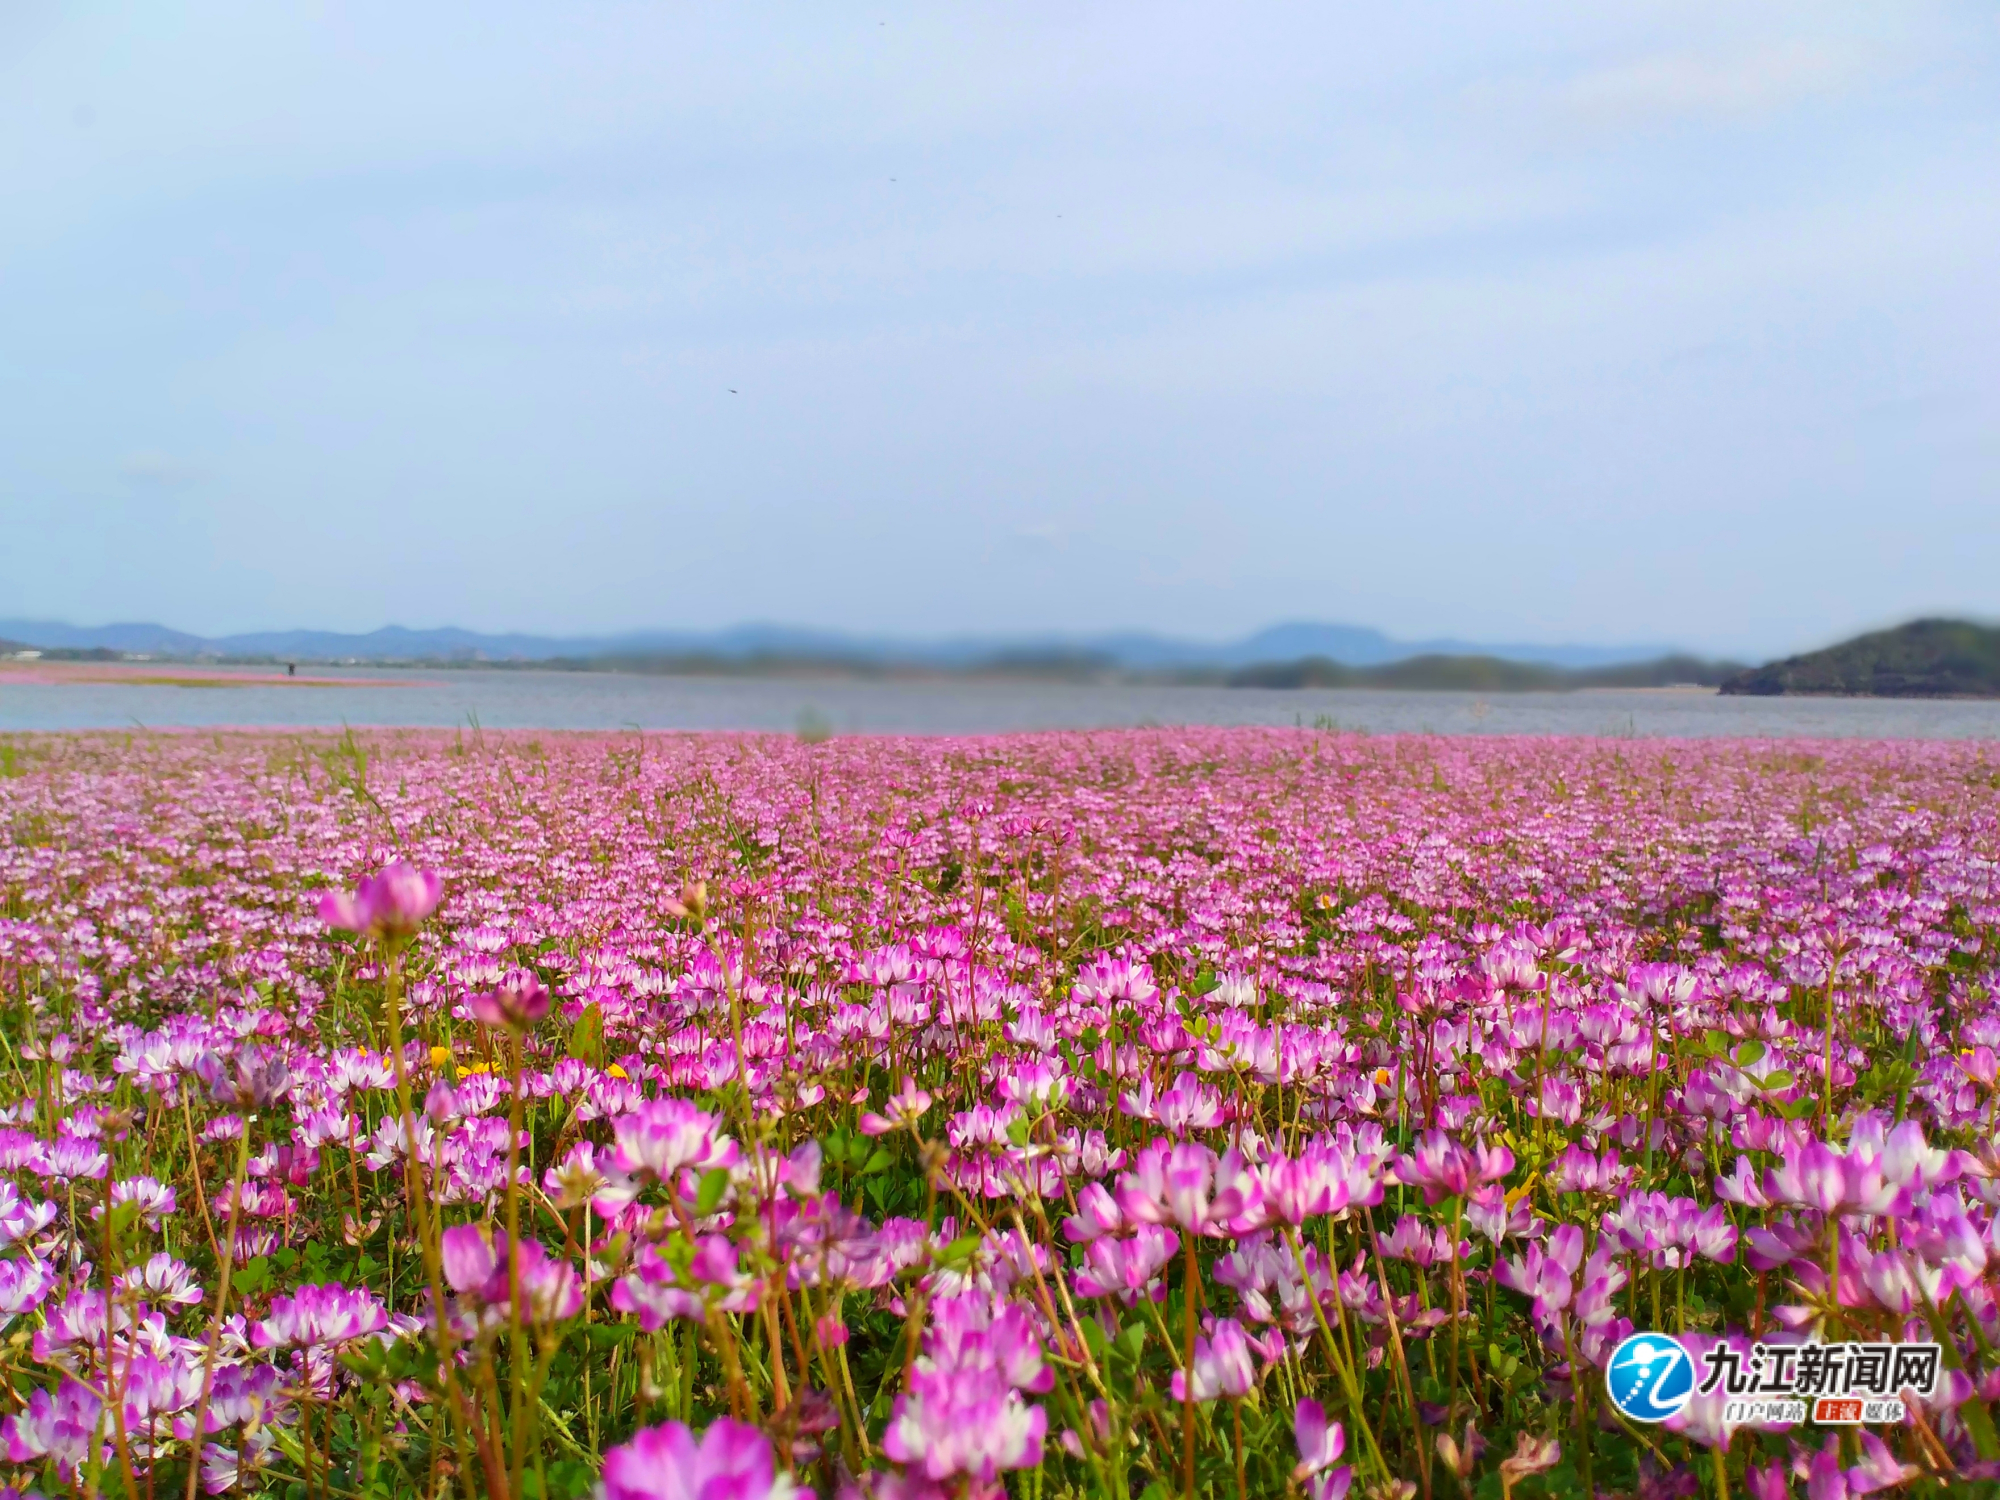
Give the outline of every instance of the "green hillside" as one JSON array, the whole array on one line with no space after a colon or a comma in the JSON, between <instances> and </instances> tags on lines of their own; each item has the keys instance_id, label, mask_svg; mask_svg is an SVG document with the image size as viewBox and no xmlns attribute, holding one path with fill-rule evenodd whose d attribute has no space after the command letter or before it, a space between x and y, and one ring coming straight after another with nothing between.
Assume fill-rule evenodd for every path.
<instances>
[{"instance_id":1,"label":"green hillside","mask_svg":"<svg viewBox=\"0 0 2000 1500\"><path fill-rule=\"evenodd\" d=\"M1357 667L1319 657L1252 665L1229 674L1230 686L1273 688L1373 688L1475 691L1480 692L1565 691L1583 688L1648 687L1693 684L1714 686L1739 670L1733 665L1680 655L1602 667L1573 669L1473 655L1425 655L1380 665Z\"/></svg>"},{"instance_id":2,"label":"green hillside","mask_svg":"<svg viewBox=\"0 0 2000 1500\"><path fill-rule=\"evenodd\" d=\"M1722 683L1721 693L1743 695L1815 694L1820 695L1927 697L2000 697L2000 629L1962 621L1929 619L1867 634L1834 646L1739 673Z\"/></svg>"}]
</instances>

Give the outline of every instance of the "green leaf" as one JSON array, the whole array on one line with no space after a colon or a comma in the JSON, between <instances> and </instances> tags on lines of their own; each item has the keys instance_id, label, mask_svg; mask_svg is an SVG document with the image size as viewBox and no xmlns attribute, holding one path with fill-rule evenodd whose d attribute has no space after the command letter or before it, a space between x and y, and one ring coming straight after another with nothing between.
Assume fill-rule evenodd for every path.
<instances>
[{"instance_id":1,"label":"green leaf","mask_svg":"<svg viewBox=\"0 0 2000 1500\"><path fill-rule=\"evenodd\" d=\"M860 1175L867 1176L886 1171L893 1162L892 1154L885 1148L877 1147L860 1170Z\"/></svg>"},{"instance_id":2,"label":"green leaf","mask_svg":"<svg viewBox=\"0 0 2000 1500\"><path fill-rule=\"evenodd\" d=\"M968 1264L979 1246L981 1237L977 1235L969 1235L953 1241L937 1254L934 1262L943 1268L955 1270L961 1269Z\"/></svg>"},{"instance_id":3,"label":"green leaf","mask_svg":"<svg viewBox=\"0 0 2000 1500\"><path fill-rule=\"evenodd\" d=\"M114 1241L123 1242L139 1219L144 1210L144 1205L135 1199L112 1206L110 1220L110 1231Z\"/></svg>"},{"instance_id":4,"label":"green leaf","mask_svg":"<svg viewBox=\"0 0 2000 1500\"><path fill-rule=\"evenodd\" d=\"M1145 1323L1139 1320L1135 1320L1122 1328L1117 1341L1117 1348L1126 1358L1136 1364L1146 1340L1147 1330Z\"/></svg>"},{"instance_id":5,"label":"green leaf","mask_svg":"<svg viewBox=\"0 0 2000 1500\"><path fill-rule=\"evenodd\" d=\"M703 1174L699 1184L695 1207L697 1216L707 1216L715 1211L729 1185L729 1171L725 1168L717 1167Z\"/></svg>"},{"instance_id":6,"label":"green leaf","mask_svg":"<svg viewBox=\"0 0 2000 1500\"><path fill-rule=\"evenodd\" d=\"M1086 1344L1089 1348L1094 1360L1102 1363L1108 1358L1109 1340L1098 1320L1094 1318L1087 1318L1080 1321L1081 1330Z\"/></svg>"},{"instance_id":7,"label":"green leaf","mask_svg":"<svg viewBox=\"0 0 2000 1500\"><path fill-rule=\"evenodd\" d=\"M598 1067L602 1067L604 1054L602 1010L595 1001L586 1006L572 1029L567 1050L570 1057Z\"/></svg>"},{"instance_id":8,"label":"green leaf","mask_svg":"<svg viewBox=\"0 0 2000 1500\"><path fill-rule=\"evenodd\" d=\"M259 1256L233 1271L230 1279L232 1289L240 1296L254 1296L267 1288L270 1282L270 1263L266 1258Z\"/></svg>"},{"instance_id":9,"label":"green leaf","mask_svg":"<svg viewBox=\"0 0 2000 1500\"><path fill-rule=\"evenodd\" d=\"M1795 1081L1795 1075L1788 1069L1778 1069L1760 1079L1756 1080L1761 1088L1767 1091L1777 1091L1790 1087Z\"/></svg>"},{"instance_id":10,"label":"green leaf","mask_svg":"<svg viewBox=\"0 0 2000 1500\"><path fill-rule=\"evenodd\" d=\"M1750 1039L1745 1041L1736 1048L1732 1058L1738 1066L1746 1068L1754 1065L1766 1055L1767 1048L1761 1040Z\"/></svg>"}]
</instances>

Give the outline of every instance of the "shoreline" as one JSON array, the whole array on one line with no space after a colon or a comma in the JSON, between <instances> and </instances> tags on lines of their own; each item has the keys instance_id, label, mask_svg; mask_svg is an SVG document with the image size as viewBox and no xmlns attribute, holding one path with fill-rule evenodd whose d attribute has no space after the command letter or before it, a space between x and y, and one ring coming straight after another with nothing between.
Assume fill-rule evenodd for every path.
<instances>
[{"instance_id":1,"label":"shoreline","mask_svg":"<svg viewBox=\"0 0 2000 1500\"><path fill-rule=\"evenodd\" d=\"M167 686L197 689L227 689L253 687L362 688L426 686L434 684L423 678L345 677L285 673L264 668L242 668L171 663L47 661L0 661L0 685L78 686Z\"/></svg>"}]
</instances>

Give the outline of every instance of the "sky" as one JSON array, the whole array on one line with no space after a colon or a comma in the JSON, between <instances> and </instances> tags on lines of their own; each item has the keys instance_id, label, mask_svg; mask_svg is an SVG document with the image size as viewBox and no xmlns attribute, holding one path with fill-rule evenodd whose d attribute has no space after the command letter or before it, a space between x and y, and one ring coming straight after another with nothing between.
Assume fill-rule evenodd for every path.
<instances>
[{"instance_id":1,"label":"sky","mask_svg":"<svg viewBox=\"0 0 2000 1500\"><path fill-rule=\"evenodd\" d=\"M1407 637L1674 644L1748 656L1807 647L1922 612L2000 614L2000 34L1982 3L1590 3L841 5L184 3L118 8L13 0L0 33L0 616L158 622L193 631L443 625L565 633L773 621L904 635L1157 629L1221 639L1282 619L1359 623Z\"/></svg>"}]
</instances>

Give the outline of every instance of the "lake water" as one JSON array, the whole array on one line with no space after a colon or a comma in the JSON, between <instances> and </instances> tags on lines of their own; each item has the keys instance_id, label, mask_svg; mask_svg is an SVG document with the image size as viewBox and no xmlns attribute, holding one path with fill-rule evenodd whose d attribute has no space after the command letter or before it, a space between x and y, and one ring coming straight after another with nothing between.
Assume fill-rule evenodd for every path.
<instances>
[{"instance_id":1,"label":"lake water","mask_svg":"<svg viewBox=\"0 0 2000 1500\"><path fill-rule=\"evenodd\" d=\"M797 731L809 725L847 733L977 733L1137 725L1332 725L1381 733L1952 738L2000 736L2000 701L1733 698L1684 690L1498 694L1357 690L1273 690L1005 681L932 682L658 676L530 671L315 670L318 675L357 680L332 686L227 685L199 686L0 682L0 732L118 728L399 726L448 728L476 723L492 728Z\"/></svg>"}]
</instances>

